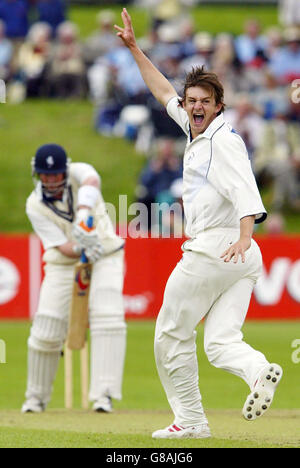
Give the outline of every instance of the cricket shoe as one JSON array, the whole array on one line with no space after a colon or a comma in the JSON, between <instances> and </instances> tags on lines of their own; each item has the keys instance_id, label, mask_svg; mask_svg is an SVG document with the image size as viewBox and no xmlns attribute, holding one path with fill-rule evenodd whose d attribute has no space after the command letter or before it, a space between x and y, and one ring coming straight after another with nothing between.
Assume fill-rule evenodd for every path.
<instances>
[{"instance_id":1,"label":"cricket shoe","mask_svg":"<svg viewBox=\"0 0 300 468\"><path fill-rule=\"evenodd\" d=\"M28 399L30 400L26 400L21 409L21 412L24 413L41 413L45 411L45 405L39 401L35 399Z\"/></svg>"},{"instance_id":2,"label":"cricket shoe","mask_svg":"<svg viewBox=\"0 0 300 468\"><path fill-rule=\"evenodd\" d=\"M184 427L180 425L173 424L164 429L155 431L152 435L152 438L167 439L183 439L194 438L199 439L212 437L210 431L208 424L204 423L196 426Z\"/></svg>"},{"instance_id":3,"label":"cricket shoe","mask_svg":"<svg viewBox=\"0 0 300 468\"><path fill-rule=\"evenodd\" d=\"M268 364L262 371L257 380L255 384L254 389L248 396L245 403L242 411L243 415L246 420L251 421L256 419L262 416L269 408L272 402L276 388L279 383L283 374L282 368L278 364L274 363L272 364Z\"/></svg>"},{"instance_id":4,"label":"cricket shoe","mask_svg":"<svg viewBox=\"0 0 300 468\"><path fill-rule=\"evenodd\" d=\"M107 396L105 396L96 401L93 406L93 410L96 412L101 413L111 413L113 410L112 405L112 401L111 397Z\"/></svg>"}]
</instances>

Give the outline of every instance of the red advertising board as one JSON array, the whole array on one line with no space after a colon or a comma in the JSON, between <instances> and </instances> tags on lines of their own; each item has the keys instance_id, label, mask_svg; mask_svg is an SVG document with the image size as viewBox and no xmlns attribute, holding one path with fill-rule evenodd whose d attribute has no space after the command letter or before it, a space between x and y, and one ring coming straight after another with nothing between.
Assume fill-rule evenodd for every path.
<instances>
[{"instance_id":1,"label":"red advertising board","mask_svg":"<svg viewBox=\"0 0 300 468\"><path fill-rule=\"evenodd\" d=\"M29 236L0 236L0 237L0 318L27 318L29 311Z\"/></svg>"},{"instance_id":2,"label":"red advertising board","mask_svg":"<svg viewBox=\"0 0 300 468\"><path fill-rule=\"evenodd\" d=\"M258 319L262 318L267 319L300 319L300 237L277 236L273 237L260 237L256 240L261 249L263 257L263 273L255 288L248 314L248 318Z\"/></svg>"},{"instance_id":3,"label":"red advertising board","mask_svg":"<svg viewBox=\"0 0 300 468\"><path fill-rule=\"evenodd\" d=\"M184 239L126 239L126 268L124 290L126 313L127 319L151 319L156 317L160 308L167 279L181 257L181 246ZM279 236L281 237L260 237L256 239L262 250L264 263L264 269L263 274L255 288L248 315L248 319L300 319L300 237ZM6 236L0 235L0 319L21 319L33 317L37 306L40 285L42 278L41 246L36 236Z\"/></svg>"}]
</instances>

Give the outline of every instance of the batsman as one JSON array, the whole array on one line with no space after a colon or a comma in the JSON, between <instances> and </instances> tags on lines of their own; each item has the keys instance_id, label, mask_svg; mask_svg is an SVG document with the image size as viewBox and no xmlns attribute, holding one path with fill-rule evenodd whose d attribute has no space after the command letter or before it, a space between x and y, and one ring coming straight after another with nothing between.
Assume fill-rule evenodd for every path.
<instances>
[{"instance_id":1,"label":"batsman","mask_svg":"<svg viewBox=\"0 0 300 468\"><path fill-rule=\"evenodd\" d=\"M44 248L43 260L45 273L40 292L38 308L33 321L28 342L28 368L26 398L21 411L39 413L45 410L51 398L52 389L62 351L68 331L75 267L83 251L92 268L89 298L89 323L91 342L91 361L89 398L96 412L112 412L112 399L122 399L123 371L126 347L126 324L124 318L123 296L124 260L124 240L117 236L107 211L100 189L100 177L91 165L84 163L71 163L64 148L56 144L45 144L38 149L32 161L32 172L36 186L26 202L26 212L35 232L39 236ZM86 229L87 222L92 216L94 229Z\"/></svg>"}]
</instances>

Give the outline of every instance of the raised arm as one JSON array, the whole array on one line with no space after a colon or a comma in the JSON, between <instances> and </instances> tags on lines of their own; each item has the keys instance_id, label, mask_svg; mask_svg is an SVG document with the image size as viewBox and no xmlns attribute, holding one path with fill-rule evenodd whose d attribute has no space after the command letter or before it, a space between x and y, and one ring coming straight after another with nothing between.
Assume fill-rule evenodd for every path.
<instances>
[{"instance_id":1,"label":"raised arm","mask_svg":"<svg viewBox=\"0 0 300 468\"><path fill-rule=\"evenodd\" d=\"M117 35L121 38L124 44L129 48L140 70L142 76L149 89L156 99L164 106L166 106L169 100L178 94L174 88L165 77L151 62L137 45L133 28L130 16L124 7L121 15L124 27L122 28L116 25L113 27L118 31Z\"/></svg>"}]
</instances>

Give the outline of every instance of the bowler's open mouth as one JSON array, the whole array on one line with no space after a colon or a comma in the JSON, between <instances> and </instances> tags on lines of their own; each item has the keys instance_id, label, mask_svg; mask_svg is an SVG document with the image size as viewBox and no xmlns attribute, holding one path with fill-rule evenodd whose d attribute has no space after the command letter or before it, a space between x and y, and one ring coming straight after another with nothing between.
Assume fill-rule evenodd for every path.
<instances>
[{"instance_id":1,"label":"bowler's open mouth","mask_svg":"<svg viewBox=\"0 0 300 468\"><path fill-rule=\"evenodd\" d=\"M204 115L202 114L197 114L199 113L193 115L194 121L196 125L201 125L204 119Z\"/></svg>"}]
</instances>

